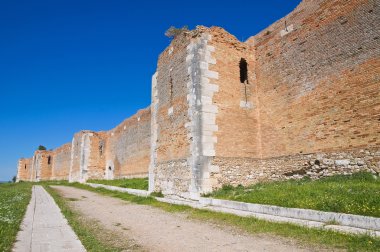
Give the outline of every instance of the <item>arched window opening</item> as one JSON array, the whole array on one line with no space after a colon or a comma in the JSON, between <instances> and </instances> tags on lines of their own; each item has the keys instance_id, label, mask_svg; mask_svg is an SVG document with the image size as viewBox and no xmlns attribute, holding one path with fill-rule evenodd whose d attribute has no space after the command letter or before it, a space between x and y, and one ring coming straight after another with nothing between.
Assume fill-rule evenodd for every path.
<instances>
[{"instance_id":1,"label":"arched window opening","mask_svg":"<svg viewBox=\"0 0 380 252\"><path fill-rule=\"evenodd\" d=\"M26 163L25 165L25 170L26 168Z\"/></svg>"},{"instance_id":2,"label":"arched window opening","mask_svg":"<svg viewBox=\"0 0 380 252\"><path fill-rule=\"evenodd\" d=\"M48 165L52 164L51 163L51 156L48 156Z\"/></svg>"}]
</instances>

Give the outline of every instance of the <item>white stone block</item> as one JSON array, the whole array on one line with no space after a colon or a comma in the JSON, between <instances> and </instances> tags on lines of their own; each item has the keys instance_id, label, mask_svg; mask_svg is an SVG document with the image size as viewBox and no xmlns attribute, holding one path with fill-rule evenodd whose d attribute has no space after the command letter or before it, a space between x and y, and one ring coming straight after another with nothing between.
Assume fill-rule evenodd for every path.
<instances>
[{"instance_id":1,"label":"white stone block","mask_svg":"<svg viewBox=\"0 0 380 252\"><path fill-rule=\"evenodd\" d=\"M202 122L201 128L202 126L202 131L214 131L212 132L218 131L218 126L215 124L209 124L205 122Z\"/></svg>"},{"instance_id":2,"label":"white stone block","mask_svg":"<svg viewBox=\"0 0 380 252\"><path fill-rule=\"evenodd\" d=\"M215 156L215 150L207 149L208 150L203 150L203 153L202 151L203 156L207 156L211 157Z\"/></svg>"},{"instance_id":3,"label":"white stone block","mask_svg":"<svg viewBox=\"0 0 380 252\"><path fill-rule=\"evenodd\" d=\"M192 88L193 86L193 82L189 81L188 83L187 81L187 88Z\"/></svg>"},{"instance_id":4,"label":"white stone block","mask_svg":"<svg viewBox=\"0 0 380 252\"><path fill-rule=\"evenodd\" d=\"M204 70L208 70L208 63L204 61L201 61L200 64L200 69Z\"/></svg>"},{"instance_id":5,"label":"white stone block","mask_svg":"<svg viewBox=\"0 0 380 252\"><path fill-rule=\"evenodd\" d=\"M204 124L215 124L216 117L214 113L212 113L204 112L203 114L202 112L201 119Z\"/></svg>"},{"instance_id":6,"label":"white stone block","mask_svg":"<svg viewBox=\"0 0 380 252\"><path fill-rule=\"evenodd\" d=\"M208 84L210 83L210 80L207 78L203 76L201 76L201 85Z\"/></svg>"},{"instance_id":7,"label":"white stone block","mask_svg":"<svg viewBox=\"0 0 380 252\"><path fill-rule=\"evenodd\" d=\"M213 136L211 136L203 135L202 138L202 143L209 143L214 144L212 143L217 143L217 137Z\"/></svg>"},{"instance_id":8,"label":"white stone block","mask_svg":"<svg viewBox=\"0 0 380 252\"><path fill-rule=\"evenodd\" d=\"M212 39L211 35L207 33L203 33L201 37L202 39L210 41Z\"/></svg>"},{"instance_id":9,"label":"white stone block","mask_svg":"<svg viewBox=\"0 0 380 252\"><path fill-rule=\"evenodd\" d=\"M216 59L212 57L210 56L212 55L206 55L205 57L205 61L210 64L214 64L215 66L216 62Z\"/></svg>"},{"instance_id":10,"label":"white stone block","mask_svg":"<svg viewBox=\"0 0 380 252\"><path fill-rule=\"evenodd\" d=\"M202 95L201 98L202 105L203 103L204 105L207 104L212 104L212 98L211 97Z\"/></svg>"},{"instance_id":11,"label":"white stone block","mask_svg":"<svg viewBox=\"0 0 380 252\"><path fill-rule=\"evenodd\" d=\"M194 48L194 43L192 42L187 46L187 50L190 50Z\"/></svg>"},{"instance_id":12,"label":"white stone block","mask_svg":"<svg viewBox=\"0 0 380 252\"><path fill-rule=\"evenodd\" d=\"M211 165L208 167L208 171L212 173L218 173L220 170L219 166L215 165Z\"/></svg>"},{"instance_id":13,"label":"white stone block","mask_svg":"<svg viewBox=\"0 0 380 252\"><path fill-rule=\"evenodd\" d=\"M290 25L286 28L288 29L281 30L280 33L281 37L282 37L288 34L294 30L294 28L293 24Z\"/></svg>"},{"instance_id":14,"label":"white stone block","mask_svg":"<svg viewBox=\"0 0 380 252\"><path fill-rule=\"evenodd\" d=\"M170 107L168 110L168 114L169 116L173 114L173 107Z\"/></svg>"},{"instance_id":15,"label":"white stone block","mask_svg":"<svg viewBox=\"0 0 380 252\"><path fill-rule=\"evenodd\" d=\"M205 70L207 71L204 71L204 76L208 78L215 79L219 79L219 75L218 72L209 70Z\"/></svg>"},{"instance_id":16,"label":"white stone block","mask_svg":"<svg viewBox=\"0 0 380 252\"><path fill-rule=\"evenodd\" d=\"M202 89L201 91L203 96L207 96L211 98L212 99L215 92L215 91L207 89Z\"/></svg>"},{"instance_id":17,"label":"white stone block","mask_svg":"<svg viewBox=\"0 0 380 252\"><path fill-rule=\"evenodd\" d=\"M218 114L218 107L216 105L204 104L203 106L202 104L201 111L203 112L207 112L216 114L217 112Z\"/></svg>"},{"instance_id":18,"label":"white stone block","mask_svg":"<svg viewBox=\"0 0 380 252\"><path fill-rule=\"evenodd\" d=\"M215 47L213 46L207 45L207 47L206 47L208 51L213 52L215 51Z\"/></svg>"},{"instance_id":19,"label":"white stone block","mask_svg":"<svg viewBox=\"0 0 380 252\"><path fill-rule=\"evenodd\" d=\"M186 58L186 62L187 62L191 61L194 57L194 54L188 54Z\"/></svg>"},{"instance_id":20,"label":"white stone block","mask_svg":"<svg viewBox=\"0 0 380 252\"><path fill-rule=\"evenodd\" d=\"M210 178L210 173L208 172L203 172L203 178L206 179Z\"/></svg>"},{"instance_id":21,"label":"white stone block","mask_svg":"<svg viewBox=\"0 0 380 252\"><path fill-rule=\"evenodd\" d=\"M214 150L214 143L212 142L202 142L202 149L205 150Z\"/></svg>"},{"instance_id":22,"label":"white stone block","mask_svg":"<svg viewBox=\"0 0 380 252\"><path fill-rule=\"evenodd\" d=\"M253 107L253 106L252 102L240 101L240 107L243 108L252 109Z\"/></svg>"},{"instance_id":23,"label":"white stone block","mask_svg":"<svg viewBox=\"0 0 380 252\"><path fill-rule=\"evenodd\" d=\"M202 93L203 91L203 90L208 91L208 90L214 92L218 92L219 90L219 86L215 84L204 84L206 85L202 85Z\"/></svg>"},{"instance_id":24,"label":"white stone block","mask_svg":"<svg viewBox=\"0 0 380 252\"><path fill-rule=\"evenodd\" d=\"M341 159L343 160L335 160L335 164L339 166L346 166L350 164L350 160L346 159Z\"/></svg>"}]
</instances>

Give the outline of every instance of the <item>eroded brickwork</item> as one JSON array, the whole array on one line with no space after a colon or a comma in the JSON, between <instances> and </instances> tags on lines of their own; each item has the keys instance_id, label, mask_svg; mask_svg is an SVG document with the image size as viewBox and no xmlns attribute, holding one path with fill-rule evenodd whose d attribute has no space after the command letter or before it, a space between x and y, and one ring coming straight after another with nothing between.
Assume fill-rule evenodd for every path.
<instances>
[{"instance_id":1,"label":"eroded brickwork","mask_svg":"<svg viewBox=\"0 0 380 252\"><path fill-rule=\"evenodd\" d=\"M34 181L36 182L45 180L49 180L51 179L52 171L53 154L51 151L43 150L36 150L34 154L31 164L30 174L30 178L29 181Z\"/></svg>"},{"instance_id":2,"label":"eroded brickwork","mask_svg":"<svg viewBox=\"0 0 380 252\"><path fill-rule=\"evenodd\" d=\"M67 143L53 151L53 166L51 178L53 180L68 180L69 178L70 167L71 161L71 143Z\"/></svg>"},{"instance_id":3,"label":"eroded brickwork","mask_svg":"<svg viewBox=\"0 0 380 252\"><path fill-rule=\"evenodd\" d=\"M374 173L380 173L380 151L378 148L364 149L341 150L337 152L301 154L285 156L274 158L266 158L262 159L256 158L220 158L216 157L213 161L214 165L219 167L220 172L212 175L218 181L217 185L231 184L235 186L240 185L248 185L262 181L271 181L291 179L299 179L306 176L315 179L340 174L350 174L361 171L366 171Z\"/></svg>"},{"instance_id":4,"label":"eroded brickwork","mask_svg":"<svg viewBox=\"0 0 380 252\"><path fill-rule=\"evenodd\" d=\"M163 191L167 194L180 194L190 191L190 167L187 162L187 159L190 155L190 140L188 137L188 131L185 126L189 121L188 114L188 89L187 84L189 81L188 66L186 62L187 52L186 48L191 39L183 33L180 37L172 41L171 45L160 55L157 67L157 73L154 78L153 99L152 114L154 114L154 132L152 132L156 139L156 143L153 143L154 147L153 154L155 157L154 172L154 190Z\"/></svg>"},{"instance_id":5,"label":"eroded brickwork","mask_svg":"<svg viewBox=\"0 0 380 252\"><path fill-rule=\"evenodd\" d=\"M17 182L22 181L29 181L31 177L32 163L33 159L31 158L23 158L18 161L18 169L17 176L16 178Z\"/></svg>"},{"instance_id":6,"label":"eroded brickwork","mask_svg":"<svg viewBox=\"0 0 380 252\"><path fill-rule=\"evenodd\" d=\"M250 73L256 77L253 83L256 87L257 99L254 107L258 107L259 128L257 146L258 152L247 159L237 158L238 154L222 157L217 151L213 165L220 167L220 173L215 173L210 176L218 180L217 186L227 183L236 184L248 184L256 181L308 176L315 177L326 176L339 172L345 174L361 170L378 171L380 166L378 160L380 141L380 56L379 37L380 33L379 6L375 1L303 1L293 12L247 41L248 45L255 48L254 64L250 68ZM313 168L309 165L323 155L331 158L332 165L322 164L323 168L319 167ZM345 160L345 166L335 166L335 160ZM356 158L367 165L354 165ZM235 151L242 145L235 145ZM228 148L225 144L222 149Z\"/></svg>"},{"instance_id":7,"label":"eroded brickwork","mask_svg":"<svg viewBox=\"0 0 380 252\"><path fill-rule=\"evenodd\" d=\"M105 175L108 179L128 177L147 177L150 160L150 154L151 114L150 108L140 110L134 115L124 121L116 127L108 132L107 133L107 139L105 151L106 154L105 159Z\"/></svg>"},{"instance_id":8,"label":"eroded brickwork","mask_svg":"<svg viewBox=\"0 0 380 252\"><path fill-rule=\"evenodd\" d=\"M28 162L22 158L19 163L18 180L29 176L32 180L65 178L69 160L69 180L83 182L90 178L105 178L110 179L132 176L144 176L149 171L149 191L162 191L165 195L193 198L226 184L251 184L259 181L309 177L318 178L335 174L348 174L359 171L380 172L380 7L376 0L343 1L339 0L304 0L293 12L245 42L240 41L221 28L197 26L194 31L186 31L175 37L159 58L156 72L152 78L152 107L140 111L108 132L81 131L75 135L70 147L64 146L52 152L36 152L29 171L21 168ZM48 154L53 156L53 173L46 162Z\"/></svg>"},{"instance_id":9,"label":"eroded brickwork","mask_svg":"<svg viewBox=\"0 0 380 252\"><path fill-rule=\"evenodd\" d=\"M107 134L108 133L104 132L82 131L74 135L72 142L71 153L71 160L69 177L69 181L75 181L84 182L90 179L99 179L104 177L105 173L105 143Z\"/></svg>"},{"instance_id":10,"label":"eroded brickwork","mask_svg":"<svg viewBox=\"0 0 380 252\"><path fill-rule=\"evenodd\" d=\"M256 50L256 70L262 134L262 151L264 157L269 157L294 154L336 150L349 147L380 146L379 129L379 116L380 90L379 86L380 58L380 8L378 2L369 0L347 1L310 1L302 2L295 11L266 29L252 39ZM289 32L282 36L286 21Z\"/></svg>"}]
</instances>

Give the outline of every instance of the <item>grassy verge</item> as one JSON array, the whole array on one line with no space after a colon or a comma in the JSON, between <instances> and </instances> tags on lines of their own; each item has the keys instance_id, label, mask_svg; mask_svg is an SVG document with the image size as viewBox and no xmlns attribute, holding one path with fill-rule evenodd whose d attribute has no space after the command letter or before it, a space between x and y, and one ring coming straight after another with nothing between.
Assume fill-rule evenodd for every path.
<instances>
[{"instance_id":1,"label":"grassy verge","mask_svg":"<svg viewBox=\"0 0 380 252\"><path fill-rule=\"evenodd\" d=\"M186 206L174 205L160 202L151 197L140 197L120 192L112 191L101 188L94 188L82 184L74 183L70 185L80 189L84 189L105 195L114 197L138 204L154 206L169 212L181 212L186 214L191 218L215 223L223 225L230 225L252 234L272 234L297 240L302 244L323 247L338 249L346 249L350 251L378 251L380 246L380 239L371 237L364 235L357 236L344 234L326 230L304 228L296 225L283 223L276 223L260 220L250 217L240 217L235 215L196 209Z\"/></svg>"},{"instance_id":2,"label":"grassy verge","mask_svg":"<svg viewBox=\"0 0 380 252\"><path fill-rule=\"evenodd\" d=\"M13 244L14 243L27 207L31 197L31 191L32 183L6 183L4 184L0 184L0 251L11 251Z\"/></svg>"},{"instance_id":3,"label":"grassy verge","mask_svg":"<svg viewBox=\"0 0 380 252\"><path fill-rule=\"evenodd\" d=\"M125 179L105 180L90 180L87 182L91 183L102 184L108 185L121 187L126 188L138 189L143 190L148 190L148 178L133 178L129 179Z\"/></svg>"},{"instance_id":4,"label":"grassy verge","mask_svg":"<svg viewBox=\"0 0 380 252\"><path fill-rule=\"evenodd\" d=\"M134 244L130 244L129 241L123 240L115 234L111 232L106 230L102 227L96 222L87 218L86 218L76 211L71 208L68 203L71 199L66 199L62 197L53 189L48 186L50 184L47 182L43 182L44 187L54 199L58 206L60 207L61 211L74 231L78 236L87 251L101 252L132 251L141 251L141 248L140 248ZM70 183L64 182L57 182L52 184L68 185Z\"/></svg>"},{"instance_id":5,"label":"grassy verge","mask_svg":"<svg viewBox=\"0 0 380 252\"><path fill-rule=\"evenodd\" d=\"M302 208L361 215L380 217L380 178L368 173L362 172L347 176L339 175L312 181L308 179L261 183L246 187L240 186L235 187L229 186L225 186L221 189L213 193L206 196L222 199L279 206L295 208Z\"/></svg>"}]
</instances>

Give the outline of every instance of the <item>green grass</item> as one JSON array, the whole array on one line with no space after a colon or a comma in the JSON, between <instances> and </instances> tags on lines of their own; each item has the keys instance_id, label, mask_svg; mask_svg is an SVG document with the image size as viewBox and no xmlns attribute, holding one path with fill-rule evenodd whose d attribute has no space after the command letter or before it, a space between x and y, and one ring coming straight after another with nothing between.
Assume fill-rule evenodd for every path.
<instances>
[{"instance_id":1,"label":"green grass","mask_svg":"<svg viewBox=\"0 0 380 252\"><path fill-rule=\"evenodd\" d=\"M105 180L90 180L87 182L91 183L102 184L120 187L127 188L137 189L144 190L148 190L148 178L132 178L128 179L124 178L126 179Z\"/></svg>"},{"instance_id":2,"label":"green grass","mask_svg":"<svg viewBox=\"0 0 380 252\"><path fill-rule=\"evenodd\" d=\"M125 193L107 190L103 188L93 188L89 186L77 183L69 184L79 189L84 189L105 195L114 197L138 204L148 205L162 209L168 212L180 212L186 214L190 218L215 223L222 225L230 225L252 234L264 234L275 235L296 240L303 245L310 245L318 248L325 247L329 249L345 249L349 251L379 251L380 245L380 239L371 237L366 235L349 235L327 230L316 229L301 227L296 225L284 223L277 223L260 220L252 217L242 217L230 214L220 213L204 210L195 209L191 207L171 204L160 202L151 197L139 197Z\"/></svg>"},{"instance_id":3,"label":"green grass","mask_svg":"<svg viewBox=\"0 0 380 252\"><path fill-rule=\"evenodd\" d=\"M31 191L32 183L6 183L4 184L0 184L0 251L11 251L13 244L14 243L27 207L31 197Z\"/></svg>"},{"instance_id":4,"label":"green grass","mask_svg":"<svg viewBox=\"0 0 380 252\"><path fill-rule=\"evenodd\" d=\"M295 208L302 208L326 211L380 217L380 178L368 173L361 172L349 176L339 175L312 181L308 179L261 183L246 187L241 186L233 187L228 185L219 190L205 196L222 199L279 206Z\"/></svg>"},{"instance_id":5,"label":"green grass","mask_svg":"<svg viewBox=\"0 0 380 252\"><path fill-rule=\"evenodd\" d=\"M68 202L73 200L72 198L66 199L61 196L53 189L48 186L50 184L59 185L67 185L70 183L61 181L63 182L54 182L56 183L43 182L44 187L54 199L58 206L60 207L61 211L74 231L78 236L87 251L102 252L135 251L140 251L141 249L137 246L133 244L128 244L129 241L123 240L118 237L113 233L106 230L100 225L96 222L87 218L86 218L76 211L75 211L69 206Z\"/></svg>"}]
</instances>

